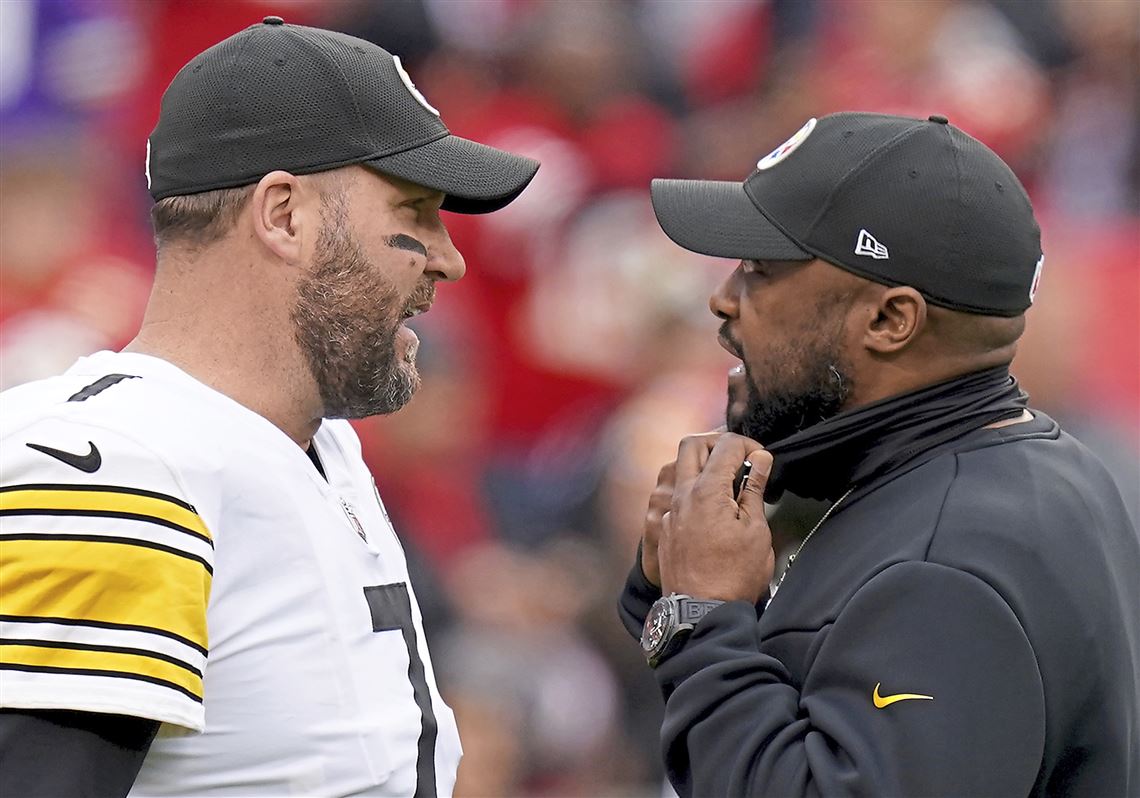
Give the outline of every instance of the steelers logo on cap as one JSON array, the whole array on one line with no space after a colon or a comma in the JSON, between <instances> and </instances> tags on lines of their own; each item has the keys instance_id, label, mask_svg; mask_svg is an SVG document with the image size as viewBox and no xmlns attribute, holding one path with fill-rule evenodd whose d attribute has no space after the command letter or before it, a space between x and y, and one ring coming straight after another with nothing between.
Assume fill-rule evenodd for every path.
<instances>
[{"instance_id":1,"label":"steelers logo on cap","mask_svg":"<svg viewBox=\"0 0 1140 798\"><path fill-rule=\"evenodd\" d=\"M782 161L798 148L813 130L817 122L816 118L811 118L794 134L788 140L757 162L756 169L761 170L766 170Z\"/></svg>"},{"instance_id":2,"label":"steelers logo on cap","mask_svg":"<svg viewBox=\"0 0 1140 798\"><path fill-rule=\"evenodd\" d=\"M440 112L428 102L422 93L417 89L401 62L399 56L393 56L394 65L401 79L414 98L426 109L439 118Z\"/></svg>"}]
</instances>

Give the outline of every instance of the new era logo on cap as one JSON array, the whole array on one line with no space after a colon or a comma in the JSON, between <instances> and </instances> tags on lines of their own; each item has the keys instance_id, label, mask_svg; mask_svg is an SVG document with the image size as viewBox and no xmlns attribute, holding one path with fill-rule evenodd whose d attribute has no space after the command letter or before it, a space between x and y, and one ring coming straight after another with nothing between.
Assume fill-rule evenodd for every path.
<instances>
[{"instance_id":1,"label":"new era logo on cap","mask_svg":"<svg viewBox=\"0 0 1140 798\"><path fill-rule=\"evenodd\" d=\"M888 248L878 241L865 229L860 229L854 253L858 255L868 256L878 260L882 260L889 259Z\"/></svg>"}]
</instances>

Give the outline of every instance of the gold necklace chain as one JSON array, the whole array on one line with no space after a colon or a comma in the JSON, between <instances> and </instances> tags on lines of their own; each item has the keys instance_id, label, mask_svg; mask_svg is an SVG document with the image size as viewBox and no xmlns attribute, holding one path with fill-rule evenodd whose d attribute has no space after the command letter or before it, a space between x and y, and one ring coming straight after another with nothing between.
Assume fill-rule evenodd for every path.
<instances>
[{"instance_id":1,"label":"gold necklace chain","mask_svg":"<svg viewBox=\"0 0 1140 798\"><path fill-rule=\"evenodd\" d=\"M831 505L801 542L794 553L790 557L766 604L765 608L770 604L786 577L794 562L810 539L839 506L854 490L854 486L850 488Z\"/></svg>"}]
</instances>

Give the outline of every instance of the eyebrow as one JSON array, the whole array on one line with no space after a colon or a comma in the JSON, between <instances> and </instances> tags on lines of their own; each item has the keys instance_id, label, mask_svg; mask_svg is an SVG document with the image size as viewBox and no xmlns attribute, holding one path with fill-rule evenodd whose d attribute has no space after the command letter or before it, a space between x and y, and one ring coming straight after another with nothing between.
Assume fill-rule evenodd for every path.
<instances>
[{"instance_id":1,"label":"eyebrow","mask_svg":"<svg viewBox=\"0 0 1140 798\"><path fill-rule=\"evenodd\" d=\"M423 243L411 236L404 234L394 234L389 236L385 239L385 243L390 247L406 250L418 253L426 257L427 253L426 247Z\"/></svg>"}]
</instances>

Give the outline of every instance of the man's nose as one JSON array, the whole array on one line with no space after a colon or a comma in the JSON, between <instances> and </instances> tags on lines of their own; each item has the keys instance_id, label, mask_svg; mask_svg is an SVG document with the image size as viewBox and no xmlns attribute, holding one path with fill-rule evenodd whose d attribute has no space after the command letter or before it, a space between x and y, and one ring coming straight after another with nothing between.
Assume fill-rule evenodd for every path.
<instances>
[{"instance_id":1,"label":"man's nose","mask_svg":"<svg viewBox=\"0 0 1140 798\"><path fill-rule=\"evenodd\" d=\"M739 293L736 284L740 270L739 266L727 278L718 285L709 298L709 308L714 315L723 320L733 319L738 315L739 305Z\"/></svg>"},{"instance_id":2,"label":"man's nose","mask_svg":"<svg viewBox=\"0 0 1140 798\"><path fill-rule=\"evenodd\" d=\"M453 243L445 226L441 219L435 228L428 244L428 261L426 271L438 280L456 281L462 278L466 272L465 260Z\"/></svg>"}]
</instances>

